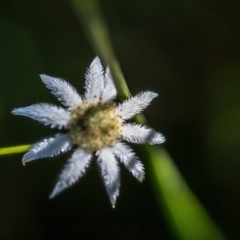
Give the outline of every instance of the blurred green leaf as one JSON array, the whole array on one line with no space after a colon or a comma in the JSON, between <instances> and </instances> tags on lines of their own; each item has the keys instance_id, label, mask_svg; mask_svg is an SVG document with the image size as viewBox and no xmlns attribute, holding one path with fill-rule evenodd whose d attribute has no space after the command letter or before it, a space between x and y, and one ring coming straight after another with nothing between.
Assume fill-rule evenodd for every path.
<instances>
[{"instance_id":1,"label":"blurred green leaf","mask_svg":"<svg viewBox=\"0 0 240 240\"><path fill-rule=\"evenodd\" d=\"M169 225L178 239L190 240L194 239L195 240L220 240L225 238L218 227L214 224L209 215L193 193L189 188L169 155L163 148L150 146L152 147L146 147L146 153L150 162L150 166L153 174L151 174L158 202L166 218Z\"/></svg>"}]
</instances>

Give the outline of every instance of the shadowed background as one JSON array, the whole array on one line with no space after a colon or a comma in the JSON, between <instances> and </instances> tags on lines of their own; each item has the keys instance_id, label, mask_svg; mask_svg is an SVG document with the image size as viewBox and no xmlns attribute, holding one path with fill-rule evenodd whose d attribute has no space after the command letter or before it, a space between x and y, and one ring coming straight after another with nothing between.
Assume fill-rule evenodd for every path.
<instances>
[{"instance_id":1,"label":"shadowed background","mask_svg":"<svg viewBox=\"0 0 240 240\"><path fill-rule=\"evenodd\" d=\"M115 51L130 89L133 95L144 90L152 90L160 94L144 112L150 126L163 133L167 140L164 145L173 158L188 184L216 222L231 240L240 238L239 221L240 181L239 177L240 161L240 58L239 5L238 1L163 1L109 0L101 2L101 8L109 28ZM147 159L141 158L146 168L146 179L141 185L121 166L121 192L115 210L111 208L96 162L93 161L85 176L76 184L51 201L48 197L69 155L66 154L53 159L44 159L32 162L23 167L21 163L22 154L0 158L0 239L71 239L75 238L132 239L173 239L159 210L150 180ZM1 5L0 12L0 141L1 147L35 142L54 133L55 131L27 118L10 115L10 111L14 108L30 105L39 102L49 102L58 104L56 100L43 85L38 75L42 73L66 79L83 94L84 73L95 56L79 26L69 2L61 1L0 0Z\"/></svg>"}]
</instances>

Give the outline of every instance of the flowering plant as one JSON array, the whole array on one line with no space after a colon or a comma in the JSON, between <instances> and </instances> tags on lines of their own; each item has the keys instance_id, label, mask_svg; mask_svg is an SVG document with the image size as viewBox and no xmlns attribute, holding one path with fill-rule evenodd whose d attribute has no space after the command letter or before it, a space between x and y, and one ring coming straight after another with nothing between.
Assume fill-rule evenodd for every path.
<instances>
[{"instance_id":1,"label":"flowering plant","mask_svg":"<svg viewBox=\"0 0 240 240\"><path fill-rule=\"evenodd\" d=\"M119 191L120 183L119 168L117 159L130 171L137 180L142 181L144 178L144 167L133 151L125 142L138 143L158 144L163 143L165 139L161 134L150 128L136 124L125 122L147 107L150 103L159 94L149 91L142 92L118 105L115 101L117 93L108 67L104 70L98 57L96 57L91 64L86 74L86 83L84 96L80 96L74 87L62 79L41 75L40 76L47 88L61 101L65 108L60 107L45 103L36 104L26 107L14 109L12 114L26 116L55 128L68 130L66 133L59 133L52 137L37 143L23 156L23 164L41 158L54 156L74 148L75 150L62 172L50 198L54 197L63 190L77 181L85 172L91 161L95 155L103 177L105 186L112 205L114 208Z\"/></svg>"}]
</instances>

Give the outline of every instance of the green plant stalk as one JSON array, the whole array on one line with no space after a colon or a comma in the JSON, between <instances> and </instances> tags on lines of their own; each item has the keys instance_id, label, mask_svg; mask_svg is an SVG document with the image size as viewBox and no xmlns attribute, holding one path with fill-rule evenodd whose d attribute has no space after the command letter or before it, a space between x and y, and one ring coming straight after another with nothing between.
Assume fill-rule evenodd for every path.
<instances>
[{"instance_id":1,"label":"green plant stalk","mask_svg":"<svg viewBox=\"0 0 240 240\"><path fill-rule=\"evenodd\" d=\"M99 10L99 6L98 1L92 0L71 0L77 18L85 31L86 36L91 46L98 56L102 59L105 64L109 66L112 77L117 90L119 99L122 101L131 97L131 94L129 90L127 85L119 63L116 57L112 47L108 30L100 11ZM146 122L146 120L143 114L139 114L133 119L137 122L142 124Z\"/></svg>"},{"instance_id":2,"label":"green plant stalk","mask_svg":"<svg viewBox=\"0 0 240 240\"><path fill-rule=\"evenodd\" d=\"M31 144L25 144L27 145L22 145L11 147L0 148L0 155L4 155L15 154L25 152L33 145Z\"/></svg>"},{"instance_id":3,"label":"green plant stalk","mask_svg":"<svg viewBox=\"0 0 240 240\"><path fill-rule=\"evenodd\" d=\"M162 147L149 148L146 146L141 148L141 150L148 160L152 171L151 174L158 203L171 230L171 232L176 239L187 240L220 240L225 239L225 237L217 226L211 219L204 208L188 187L171 158ZM101 14L97 0L71 0L71 2L77 18L84 29L86 36L95 52L109 67L120 99L125 100L131 96L119 64L113 50L110 39L107 27ZM139 114L134 120L139 123L144 123L145 121L143 114Z\"/></svg>"},{"instance_id":4,"label":"green plant stalk","mask_svg":"<svg viewBox=\"0 0 240 240\"><path fill-rule=\"evenodd\" d=\"M87 37L92 47L97 54L102 59L104 63L108 65L113 76L114 82L118 92L120 99L123 100L131 96L130 92L127 86L118 61L111 46L110 38L108 32L108 30L101 14L98 10L99 6L97 1L87 0L72 0L72 3L76 12L76 14L85 31ZM99 41L95 41L96 38Z\"/></svg>"}]
</instances>

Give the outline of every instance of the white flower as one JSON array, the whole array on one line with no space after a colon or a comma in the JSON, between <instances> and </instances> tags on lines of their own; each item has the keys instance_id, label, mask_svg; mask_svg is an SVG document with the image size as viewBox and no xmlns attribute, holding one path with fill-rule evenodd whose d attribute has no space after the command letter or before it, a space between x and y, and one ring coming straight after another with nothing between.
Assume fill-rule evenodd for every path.
<instances>
[{"instance_id":1,"label":"white flower","mask_svg":"<svg viewBox=\"0 0 240 240\"><path fill-rule=\"evenodd\" d=\"M158 94L148 91L142 92L135 96L119 104L114 103L117 93L108 68L104 71L98 57L96 57L91 64L86 74L86 83L84 96L80 96L74 87L64 80L44 75L39 75L48 89L61 101L65 108L52 105L46 103L36 104L26 107L14 109L12 114L26 116L55 128L67 130L67 133L60 133L35 144L23 157L23 164L30 161L46 157L52 157L69 150L74 146L78 146L77 147L60 175L59 179L50 197L52 198L65 189L73 184L84 174L94 155L95 155L103 177L104 183L112 205L114 208L119 191L120 184L119 167L117 159L130 171L137 180L142 181L144 178L144 167L130 147L124 143L126 141L132 143L138 143L159 144L164 142L165 138L159 133L148 127L132 123L126 123L124 122L145 109Z\"/></svg>"}]
</instances>

